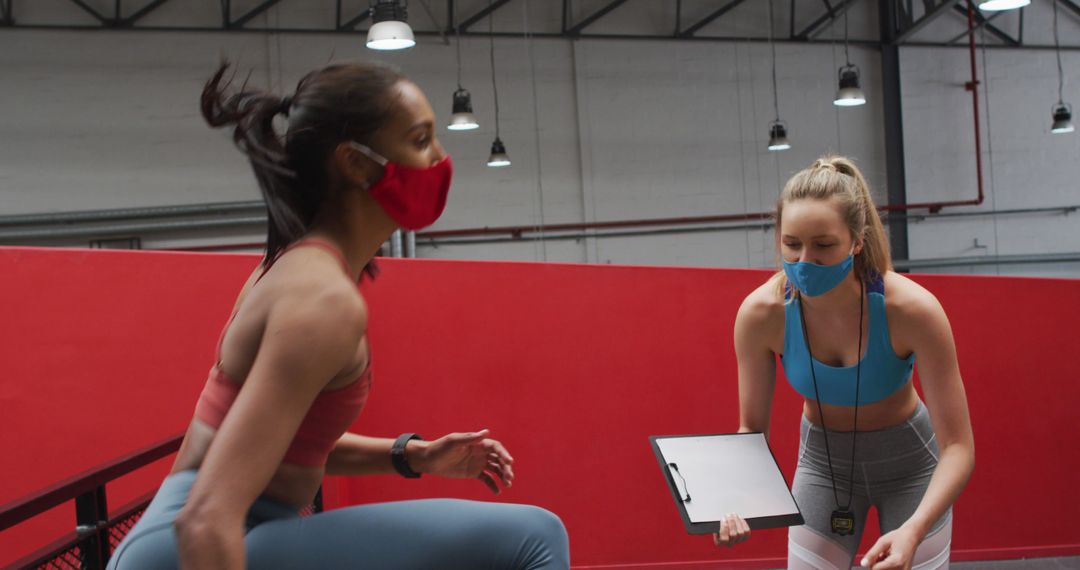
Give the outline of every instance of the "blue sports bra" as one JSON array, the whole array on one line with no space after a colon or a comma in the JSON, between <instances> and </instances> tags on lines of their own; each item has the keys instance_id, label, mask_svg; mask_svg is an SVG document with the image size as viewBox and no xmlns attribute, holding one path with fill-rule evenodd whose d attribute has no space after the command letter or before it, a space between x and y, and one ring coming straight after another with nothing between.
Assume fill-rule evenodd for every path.
<instances>
[{"instance_id":1,"label":"blue sports bra","mask_svg":"<svg viewBox=\"0 0 1080 570\"><path fill-rule=\"evenodd\" d=\"M868 336L866 348L861 364L858 405L872 404L887 398L907 383L911 379L915 358L914 352L904 360L894 353L888 329L884 295L884 284L881 275L867 281L867 300L869 311ZM786 376L793 388L803 396L811 400L816 399L810 368L810 358L802 329L799 303L790 301L785 304L785 324L784 349L781 360ZM856 406L856 366L842 367L829 366L814 359L813 364L816 375L821 402L838 406Z\"/></svg>"}]
</instances>

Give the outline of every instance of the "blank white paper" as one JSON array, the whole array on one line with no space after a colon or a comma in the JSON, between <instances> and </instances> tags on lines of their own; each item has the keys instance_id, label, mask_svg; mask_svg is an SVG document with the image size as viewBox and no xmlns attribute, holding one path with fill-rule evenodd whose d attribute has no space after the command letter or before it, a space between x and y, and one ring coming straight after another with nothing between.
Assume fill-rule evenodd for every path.
<instances>
[{"instance_id":1,"label":"blank white paper","mask_svg":"<svg viewBox=\"0 0 1080 570\"><path fill-rule=\"evenodd\" d=\"M687 491L692 499L684 505L691 523L714 522L723 519L728 513L734 513L745 519L796 514L798 510L785 481L768 447L764 434L757 433L664 438L655 440L666 463L675 463L678 467L678 474L670 473L678 489Z\"/></svg>"}]
</instances>

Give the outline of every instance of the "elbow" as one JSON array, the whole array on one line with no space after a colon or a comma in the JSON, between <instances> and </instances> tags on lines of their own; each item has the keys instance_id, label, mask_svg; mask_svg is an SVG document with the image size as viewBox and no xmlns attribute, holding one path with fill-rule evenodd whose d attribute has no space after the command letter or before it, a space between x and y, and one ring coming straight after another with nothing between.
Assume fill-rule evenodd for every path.
<instances>
[{"instance_id":1,"label":"elbow","mask_svg":"<svg viewBox=\"0 0 1080 570\"><path fill-rule=\"evenodd\" d=\"M214 532L213 526L210 522L212 519L199 513L189 505L184 507L177 516L173 525L178 545L181 550L186 550L206 541Z\"/></svg>"},{"instance_id":2,"label":"elbow","mask_svg":"<svg viewBox=\"0 0 1080 570\"><path fill-rule=\"evenodd\" d=\"M185 552L195 552L210 549L225 542L226 533L223 523L223 517L212 514L203 509L195 508L188 504L178 514L174 522L174 532L176 537L178 549L181 553Z\"/></svg>"}]
</instances>

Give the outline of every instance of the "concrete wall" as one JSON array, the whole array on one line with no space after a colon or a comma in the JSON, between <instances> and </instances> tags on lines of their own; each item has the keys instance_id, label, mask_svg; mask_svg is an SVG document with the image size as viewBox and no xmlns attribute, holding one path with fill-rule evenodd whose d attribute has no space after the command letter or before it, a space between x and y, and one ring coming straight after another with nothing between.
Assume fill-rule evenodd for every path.
<instances>
[{"instance_id":1,"label":"concrete wall","mask_svg":"<svg viewBox=\"0 0 1080 570\"><path fill-rule=\"evenodd\" d=\"M840 110L832 105L836 73L844 58L842 45L778 44L776 49L780 115L788 124L794 149L780 153L766 152L767 126L773 115L768 44L615 40L495 39L502 133L514 166L490 170L484 164L495 134L488 39L464 38L462 84L471 91L481 127L477 132L439 134L458 167L450 205L433 230L741 213L770 210L785 179L825 152L854 156L882 203L886 196L880 58L876 49L852 46L850 59L861 67L868 105ZM259 34L0 30L0 215L258 199L249 169L224 132L212 132L199 118L196 106L200 86L223 55L252 73L250 83L289 93L303 73L330 60L377 59L397 64L427 92L442 122L449 118L450 96L457 84L454 46L427 36L409 53L376 54L362 47L362 36ZM1050 136L1050 105L1058 98L1054 51L990 49L980 53L985 204L944 213L1080 205L1080 134ZM971 97L962 85L970 79L969 54L963 49L904 47L901 54L908 201L961 200L976 196ZM770 227L615 237L506 242L419 244L421 257L746 267L765 267L775 263ZM909 221L911 259L1080 252L1080 216L1056 212ZM262 230L257 226L229 230L145 234L143 248L259 242ZM933 271L1080 276L1080 263L951 266ZM852 37L876 36L873 10L852 11ZM1040 15L1025 22L1025 42L1048 43L1050 22ZM735 19L718 24L725 34L759 34L760 21ZM1062 54L1068 78L1080 77L1080 52ZM1063 39L1080 29L1076 18L1062 17ZM521 12L510 5L498 13L503 20L522 22ZM1066 84L1066 100L1080 105L1075 81ZM626 26L613 18L597 26ZM300 10L296 3L282 3L281 10ZM286 17L271 9L264 20ZM154 14L150 17L176 19L179 14Z\"/></svg>"}]
</instances>

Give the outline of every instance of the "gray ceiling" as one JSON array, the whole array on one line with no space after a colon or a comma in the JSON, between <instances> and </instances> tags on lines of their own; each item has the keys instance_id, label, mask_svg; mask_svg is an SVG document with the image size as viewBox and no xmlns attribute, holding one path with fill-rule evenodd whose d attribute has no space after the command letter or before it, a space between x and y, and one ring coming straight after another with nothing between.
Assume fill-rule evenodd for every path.
<instances>
[{"instance_id":1,"label":"gray ceiling","mask_svg":"<svg viewBox=\"0 0 1080 570\"><path fill-rule=\"evenodd\" d=\"M410 24L418 35L449 36L457 28L465 35L521 36L527 31L534 37L703 41L765 41L769 31L769 0L407 0ZM372 23L367 12L372 0L0 0L0 29L129 29L151 31L234 31L302 33L361 33ZM852 44L872 45L881 43L883 34L890 44L965 46L968 28L967 0L773 0L773 33L778 41L805 42L843 41L845 18ZM1047 49L1053 45L1052 22L1053 0L1034 0L1028 8L1005 12L973 13L978 42L987 46ZM1060 38L1064 49L1080 49L1080 3L1076 0L1058 0ZM882 9L893 21L882 23Z\"/></svg>"}]
</instances>

